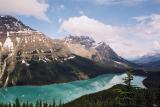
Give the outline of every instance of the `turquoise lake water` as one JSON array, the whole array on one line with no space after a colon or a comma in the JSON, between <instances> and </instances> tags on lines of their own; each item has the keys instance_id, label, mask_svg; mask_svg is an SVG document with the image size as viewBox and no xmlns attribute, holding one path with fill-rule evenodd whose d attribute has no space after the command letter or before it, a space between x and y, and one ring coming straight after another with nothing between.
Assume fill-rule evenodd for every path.
<instances>
[{"instance_id":1,"label":"turquoise lake water","mask_svg":"<svg viewBox=\"0 0 160 107\"><path fill-rule=\"evenodd\" d=\"M14 102L17 97L23 102L23 101L27 101L35 103L37 99L41 99L41 100L49 102L49 103L53 101L54 98L57 103L60 101L60 100L65 103L80 97L81 96L88 94L93 93L107 89L117 84L123 83L123 78L126 77L126 74L106 74L94 78L92 79L77 81L67 83L55 84L48 85L42 86L18 86L6 88L1 88L0 91L0 102L6 102L4 103L12 102L10 103ZM133 85L135 85L139 87L145 88L145 87L142 83L142 81L146 78L144 77L138 76L134 76Z\"/></svg>"}]
</instances>

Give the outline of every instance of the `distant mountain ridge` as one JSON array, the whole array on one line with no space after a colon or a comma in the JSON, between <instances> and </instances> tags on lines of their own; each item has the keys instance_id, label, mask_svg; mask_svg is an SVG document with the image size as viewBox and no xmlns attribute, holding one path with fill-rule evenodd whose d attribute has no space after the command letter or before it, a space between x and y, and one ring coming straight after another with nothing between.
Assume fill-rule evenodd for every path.
<instances>
[{"instance_id":1,"label":"distant mountain ridge","mask_svg":"<svg viewBox=\"0 0 160 107\"><path fill-rule=\"evenodd\" d=\"M138 58L138 59L133 61L133 62L145 67L149 67L154 69L155 68L160 68L160 53L153 53L155 54L151 54L145 55L140 58Z\"/></svg>"},{"instance_id":2,"label":"distant mountain ridge","mask_svg":"<svg viewBox=\"0 0 160 107\"><path fill-rule=\"evenodd\" d=\"M144 64L157 61L160 60L160 53L153 53L155 54L151 54L145 55L141 57L136 60L134 60L134 62L140 64Z\"/></svg>"}]
</instances>

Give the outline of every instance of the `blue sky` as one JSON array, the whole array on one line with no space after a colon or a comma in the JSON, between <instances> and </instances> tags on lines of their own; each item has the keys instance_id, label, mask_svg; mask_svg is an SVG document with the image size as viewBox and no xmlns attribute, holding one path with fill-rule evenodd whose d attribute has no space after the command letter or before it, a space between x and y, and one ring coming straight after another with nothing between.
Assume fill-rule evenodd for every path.
<instances>
[{"instance_id":1,"label":"blue sky","mask_svg":"<svg viewBox=\"0 0 160 107\"><path fill-rule=\"evenodd\" d=\"M21 20L26 24L36 29L53 38L62 38L70 33L77 35L85 35L90 36L97 40L97 42L102 41L102 40L108 43L117 53L126 58L132 58L141 56L149 53L160 52L160 0L0 0L0 14L9 14L14 15Z\"/></svg>"},{"instance_id":2,"label":"blue sky","mask_svg":"<svg viewBox=\"0 0 160 107\"><path fill-rule=\"evenodd\" d=\"M147 0L143 0L146 1L146 2L138 4L126 4L128 3L113 5L97 4L90 1L95 1L93 0L48 0L47 2L49 5L49 7L46 13L50 21L51 22L47 22L42 20L37 20L37 19L33 17L23 16L16 16L19 18L25 23L41 31L50 36L54 35L55 36L60 36L56 34L58 29L60 25L58 21L60 17L63 20L65 20L71 17L77 16L81 16L82 15L79 11L83 11L86 16L96 19L104 23L115 25L122 25L133 24L134 22L135 21L131 18L133 17L140 16L150 15L154 13L160 13L160 4L156 3L158 2L154 2Z\"/></svg>"}]
</instances>

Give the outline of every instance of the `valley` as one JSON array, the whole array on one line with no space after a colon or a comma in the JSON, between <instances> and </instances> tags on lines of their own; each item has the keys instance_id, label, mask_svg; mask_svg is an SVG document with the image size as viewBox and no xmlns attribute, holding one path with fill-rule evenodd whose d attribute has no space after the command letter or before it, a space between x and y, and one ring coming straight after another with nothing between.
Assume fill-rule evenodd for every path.
<instances>
[{"instance_id":1,"label":"valley","mask_svg":"<svg viewBox=\"0 0 160 107\"><path fill-rule=\"evenodd\" d=\"M23 24L22 22L11 16L0 16L1 26L1 32L0 36L1 50L1 64L0 66L1 70L0 75L1 87L21 85L45 85L55 83L69 82L70 81L88 79L97 76L101 74L114 73L120 73L124 72L128 69L134 69L136 74L146 74L136 66L137 65L124 59L114 52L110 46L103 42L97 44L93 39L86 36L70 36L63 39L52 39L46 36L42 33Z\"/></svg>"},{"instance_id":2,"label":"valley","mask_svg":"<svg viewBox=\"0 0 160 107\"><path fill-rule=\"evenodd\" d=\"M54 99L57 105L62 101L63 103L70 104L71 101L76 101L76 99L82 96L95 93L96 94L100 91L106 90L111 88L118 84L124 84L124 78L127 76L125 72L130 71L134 75L133 84L137 87L144 89L157 89L160 87L159 72L159 54L151 56L145 56L134 61L130 61L122 57L115 52L107 43L102 41L97 43L93 38L83 35L79 36L70 34L65 37L61 39L52 39L41 32L30 27L24 24L19 20L12 16L0 16L0 88L0 103L14 103L17 98L19 98L21 102L26 102L28 101L35 104L37 100L41 100L51 103Z\"/></svg>"}]
</instances>

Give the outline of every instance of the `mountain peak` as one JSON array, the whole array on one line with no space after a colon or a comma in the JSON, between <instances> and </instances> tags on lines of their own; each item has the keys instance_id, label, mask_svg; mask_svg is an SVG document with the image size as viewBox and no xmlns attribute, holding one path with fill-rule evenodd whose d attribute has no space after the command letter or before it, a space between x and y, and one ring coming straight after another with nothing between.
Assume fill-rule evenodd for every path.
<instances>
[{"instance_id":1,"label":"mountain peak","mask_svg":"<svg viewBox=\"0 0 160 107\"><path fill-rule=\"evenodd\" d=\"M160 60L160 53L151 53L147 54L133 61L136 63L139 64L145 64L158 61Z\"/></svg>"},{"instance_id":2,"label":"mountain peak","mask_svg":"<svg viewBox=\"0 0 160 107\"><path fill-rule=\"evenodd\" d=\"M108 60L113 59L115 60L120 58L119 57L116 53L115 53L111 47L104 42L102 41L103 42L99 42L95 48L97 49L95 50L98 50L101 56L104 56L104 59L110 59Z\"/></svg>"},{"instance_id":3,"label":"mountain peak","mask_svg":"<svg viewBox=\"0 0 160 107\"><path fill-rule=\"evenodd\" d=\"M9 15L0 15L0 18L15 18L13 16Z\"/></svg>"},{"instance_id":4,"label":"mountain peak","mask_svg":"<svg viewBox=\"0 0 160 107\"><path fill-rule=\"evenodd\" d=\"M95 42L96 41L92 38L88 36L74 36L70 35L64 39L66 40L64 41L74 43L78 43L86 47L86 48L90 48L94 46Z\"/></svg>"},{"instance_id":5,"label":"mountain peak","mask_svg":"<svg viewBox=\"0 0 160 107\"><path fill-rule=\"evenodd\" d=\"M4 33L4 32L13 31L14 32L21 31L34 30L28 26L24 25L21 21L12 16L8 15L4 15L6 16L0 16L0 31Z\"/></svg>"},{"instance_id":6,"label":"mountain peak","mask_svg":"<svg viewBox=\"0 0 160 107\"><path fill-rule=\"evenodd\" d=\"M99 46L103 47L101 46L105 47L109 47L108 43L107 45L106 42L102 41L98 43L97 44L95 47L101 47Z\"/></svg>"}]
</instances>

